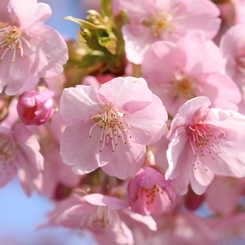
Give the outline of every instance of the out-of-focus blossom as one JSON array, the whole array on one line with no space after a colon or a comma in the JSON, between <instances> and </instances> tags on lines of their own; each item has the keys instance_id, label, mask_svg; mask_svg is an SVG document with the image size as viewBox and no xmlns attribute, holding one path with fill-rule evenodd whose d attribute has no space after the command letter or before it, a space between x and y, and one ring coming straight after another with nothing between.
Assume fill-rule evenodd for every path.
<instances>
[{"instance_id":1,"label":"out-of-focus blossom","mask_svg":"<svg viewBox=\"0 0 245 245\"><path fill-rule=\"evenodd\" d=\"M207 187L212 181L215 174L240 178L245 176L245 154L244 150L245 138L245 116L236 112L213 108L209 110L210 102L207 97L201 96L188 101L180 108L178 113L173 119L169 136L171 140L167 152L167 156L169 167L166 173L166 179L174 179L173 186L178 189L181 194L186 194L188 189L189 184L195 193L200 194L204 193Z\"/></svg>"},{"instance_id":2,"label":"out-of-focus blossom","mask_svg":"<svg viewBox=\"0 0 245 245\"><path fill-rule=\"evenodd\" d=\"M245 48L244 50L245 44L245 25L236 25L228 29L226 33L222 36L220 44L220 47L226 63L225 66L225 71L233 80L238 86L239 87L242 94L242 100L239 105L239 112L243 113L244 115L245 109Z\"/></svg>"},{"instance_id":3,"label":"out-of-focus blossom","mask_svg":"<svg viewBox=\"0 0 245 245\"><path fill-rule=\"evenodd\" d=\"M245 26L241 25L235 25L230 28L223 36L221 40L220 47L223 55L226 62L225 70L226 72L239 86L241 88L245 86L245 49L244 51L245 43Z\"/></svg>"},{"instance_id":4,"label":"out-of-focus blossom","mask_svg":"<svg viewBox=\"0 0 245 245\"><path fill-rule=\"evenodd\" d=\"M35 137L24 125L20 124L16 124L12 131L8 128L0 126L0 187L4 186L10 181L11 181L18 171L18 174L21 184L27 195L30 195L33 190L41 191L42 183L42 174L41 172L43 168L43 158L39 151L40 147Z\"/></svg>"},{"instance_id":5,"label":"out-of-focus blossom","mask_svg":"<svg viewBox=\"0 0 245 245\"><path fill-rule=\"evenodd\" d=\"M218 235L217 231L211 229L206 223L204 219L202 219L190 211L174 210L169 214L167 214L160 217L156 217L155 219L157 222L158 232L153 232L140 225L132 227L132 231L135 239L135 244L140 245L149 245L147 244L156 245L162 244L165 245L194 245L198 244L203 245L217 245L217 239Z\"/></svg>"},{"instance_id":6,"label":"out-of-focus blossom","mask_svg":"<svg viewBox=\"0 0 245 245\"><path fill-rule=\"evenodd\" d=\"M205 193L205 199L209 208L214 212L222 216L227 216L225 217L231 216L233 215L237 207L237 206L241 200L244 193L245 187L245 180L244 178L238 179L230 177L216 176L212 183L210 185Z\"/></svg>"},{"instance_id":7,"label":"out-of-focus blossom","mask_svg":"<svg viewBox=\"0 0 245 245\"><path fill-rule=\"evenodd\" d=\"M143 0L139 1L135 0L134 1L126 0L117 0L112 2L113 4L113 10L115 14L122 10L126 10L129 16L130 23L123 27L122 31L125 42L125 49L128 60L136 64L140 64L146 52L152 43L161 40L166 40L174 42L187 33L196 30L202 30L206 38L211 39L217 34L220 25L219 10L210 0L171 0L165 1Z\"/></svg>"},{"instance_id":8,"label":"out-of-focus blossom","mask_svg":"<svg viewBox=\"0 0 245 245\"><path fill-rule=\"evenodd\" d=\"M218 238L216 244L224 244L226 243L231 244L235 242L233 241L237 241L241 244L244 244L245 240L245 216L244 212L238 212L230 216L220 217L216 217L218 216L209 219L208 222L209 227L216 233Z\"/></svg>"},{"instance_id":9,"label":"out-of-focus blossom","mask_svg":"<svg viewBox=\"0 0 245 245\"><path fill-rule=\"evenodd\" d=\"M6 87L5 92L10 95L13 95L18 93L26 83L29 73L38 77L52 77L64 71L62 65L68 60L67 47L63 39L59 33L50 27L43 24L51 15L51 9L47 4L39 3L35 0L22 0L21 2L17 0L10 0L8 6L8 10L12 21L11 24L0 22L0 49L2 52L0 56L0 92Z\"/></svg>"},{"instance_id":10,"label":"out-of-focus blossom","mask_svg":"<svg viewBox=\"0 0 245 245\"><path fill-rule=\"evenodd\" d=\"M23 123L27 125L40 125L44 123L50 119L53 115L54 111L54 102L52 97L54 96L54 92L46 88L42 87L38 87L37 89L31 90L24 93L19 100L17 107L18 114Z\"/></svg>"},{"instance_id":11,"label":"out-of-focus blossom","mask_svg":"<svg viewBox=\"0 0 245 245\"><path fill-rule=\"evenodd\" d=\"M127 77L123 78L116 78L104 84L98 89L93 86L89 86L79 85L74 88L65 89L61 98L60 110L63 118L69 123L61 137L61 155L64 162L72 167L73 171L78 174L83 174L88 173L100 167L108 174L123 179L134 176L139 170L144 161L146 150L145 145L150 144L160 139L165 132L167 116L166 111L159 98L153 94L148 88L145 80L141 78Z\"/></svg>"},{"instance_id":12,"label":"out-of-focus blossom","mask_svg":"<svg viewBox=\"0 0 245 245\"><path fill-rule=\"evenodd\" d=\"M95 77L96 76L85 76L82 82L83 85L89 85L87 86L91 85L96 86L98 88L103 84L113 79L114 77L115 79L115 76L111 74L102 74Z\"/></svg>"},{"instance_id":13,"label":"out-of-focus blossom","mask_svg":"<svg viewBox=\"0 0 245 245\"><path fill-rule=\"evenodd\" d=\"M101 194L91 194L82 197L77 195L65 200L58 203L55 210L50 215L50 219L48 225L62 225L69 228L82 228L90 230L93 234L96 240L98 240L100 244L108 244L109 240L111 244L128 245L134 245L132 234L130 230L123 221L120 216L120 210L124 209L128 207L127 203L123 201L113 197L105 196Z\"/></svg>"},{"instance_id":14,"label":"out-of-focus blossom","mask_svg":"<svg viewBox=\"0 0 245 245\"><path fill-rule=\"evenodd\" d=\"M241 99L241 94L236 84L227 75L221 74L222 69L224 69L224 60L218 47L210 40L206 40L201 32L194 32L187 34L176 43L176 44L164 41L160 41L153 44L146 54L142 64L142 69L143 77L148 81L149 87L162 101L168 112L173 117L177 112L180 106L189 99L204 95L209 97L213 107L217 107L222 109L239 110L237 105Z\"/></svg>"},{"instance_id":15,"label":"out-of-focus blossom","mask_svg":"<svg viewBox=\"0 0 245 245\"><path fill-rule=\"evenodd\" d=\"M175 194L171 186L171 181L166 181L163 173L153 167L147 167L144 169L140 170L138 174L130 182L128 187L128 191L129 203L133 211L139 213L143 215L162 215L163 213L167 213L171 211L172 206L175 199Z\"/></svg>"}]
</instances>

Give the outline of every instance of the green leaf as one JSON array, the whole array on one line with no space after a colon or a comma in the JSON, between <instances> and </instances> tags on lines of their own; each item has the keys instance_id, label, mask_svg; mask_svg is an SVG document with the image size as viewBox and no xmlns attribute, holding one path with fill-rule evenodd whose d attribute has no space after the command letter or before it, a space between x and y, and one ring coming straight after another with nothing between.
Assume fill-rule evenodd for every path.
<instances>
[{"instance_id":1,"label":"green leaf","mask_svg":"<svg viewBox=\"0 0 245 245\"><path fill-rule=\"evenodd\" d=\"M67 16L62 19L67 20L69 20L74 22L80 24L80 27L86 29L107 29L107 26L100 24L96 25L92 23L81 19L75 18L71 16Z\"/></svg>"},{"instance_id":2,"label":"green leaf","mask_svg":"<svg viewBox=\"0 0 245 245\"><path fill-rule=\"evenodd\" d=\"M104 17L106 16L109 17L110 20L114 19L113 18L112 11L111 0L100 0L100 6L101 12Z\"/></svg>"}]
</instances>

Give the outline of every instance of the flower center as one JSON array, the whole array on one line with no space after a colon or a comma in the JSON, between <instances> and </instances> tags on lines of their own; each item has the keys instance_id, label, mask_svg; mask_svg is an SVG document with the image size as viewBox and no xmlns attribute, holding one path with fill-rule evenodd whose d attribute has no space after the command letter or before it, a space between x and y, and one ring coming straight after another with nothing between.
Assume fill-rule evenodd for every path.
<instances>
[{"instance_id":1,"label":"flower center","mask_svg":"<svg viewBox=\"0 0 245 245\"><path fill-rule=\"evenodd\" d=\"M24 50L23 46L24 44L30 48L30 45L28 41L23 37L22 32L23 31L19 30L16 26L5 26L4 28L0 28L0 49L2 50L2 54L0 57L0 61L2 61L4 57L7 53L9 51L13 51L12 62L15 62L16 55L16 51L19 50L20 52L20 56L23 57L24 57Z\"/></svg>"},{"instance_id":2,"label":"flower center","mask_svg":"<svg viewBox=\"0 0 245 245\"><path fill-rule=\"evenodd\" d=\"M171 81L171 87L172 85L171 92L171 96L176 98L180 97L186 100L192 99L192 98L196 97L197 87L197 80L194 78L190 78L180 75L182 76L175 76L175 80Z\"/></svg>"},{"instance_id":3,"label":"flower center","mask_svg":"<svg viewBox=\"0 0 245 245\"><path fill-rule=\"evenodd\" d=\"M124 121L125 113L121 110L110 107L112 106L105 105L105 111L100 114L94 115L96 116L91 117L91 120L93 120L97 123L91 127L89 134L90 137L92 137L92 131L94 127L99 126L101 129L100 139L100 143L102 144L100 151L101 153L105 145L109 145L110 141L111 143L113 153L115 150L115 146L119 145L118 144L118 138L120 138L124 144L127 144L127 136L131 137L132 136L128 135L128 130L132 128Z\"/></svg>"},{"instance_id":4,"label":"flower center","mask_svg":"<svg viewBox=\"0 0 245 245\"><path fill-rule=\"evenodd\" d=\"M160 37L167 40L171 40L173 38L179 37L178 32L181 32L182 30L188 28L182 23L183 19L184 19L188 17L187 15L182 15L178 14L178 12L181 8L183 6L179 4L174 6L170 8L169 12L165 13L162 13L158 11L155 11L151 18L142 20L141 23L142 25L146 26L147 29L150 29L155 37Z\"/></svg>"},{"instance_id":5,"label":"flower center","mask_svg":"<svg viewBox=\"0 0 245 245\"><path fill-rule=\"evenodd\" d=\"M88 226L87 228L94 232L99 232L102 230L109 228L117 228L119 231L120 225L120 218L118 212L115 210L111 210L106 207L100 206L99 205L89 217L88 222Z\"/></svg>"},{"instance_id":6,"label":"flower center","mask_svg":"<svg viewBox=\"0 0 245 245\"><path fill-rule=\"evenodd\" d=\"M200 158L208 156L209 157L213 160L217 160L216 157L217 155L221 154L221 150L219 146L220 142L226 139L225 132L224 134L223 130L215 126L207 124L196 124L191 126L186 130L189 136L190 145L194 154L194 155L198 160L197 164L199 164L199 162ZM193 165L196 170L196 167L194 163ZM218 163L223 163L218 160Z\"/></svg>"},{"instance_id":7,"label":"flower center","mask_svg":"<svg viewBox=\"0 0 245 245\"><path fill-rule=\"evenodd\" d=\"M164 192L161 186L160 188L158 185L154 184L153 188L151 189L139 188L137 192L136 197L138 200L139 196L143 196L141 197L144 198L145 202L146 205L150 205L154 203L156 197L164 194Z\"/></svg>"}]
</instances>

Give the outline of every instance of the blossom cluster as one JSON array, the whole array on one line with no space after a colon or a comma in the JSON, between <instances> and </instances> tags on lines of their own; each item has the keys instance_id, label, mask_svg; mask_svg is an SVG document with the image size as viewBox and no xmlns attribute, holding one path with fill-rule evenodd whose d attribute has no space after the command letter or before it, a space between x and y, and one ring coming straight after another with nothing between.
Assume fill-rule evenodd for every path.
<instances>
[{"instance_id":1,"label":"blossom cluster","mask_svg":"<svg viewBox=\"0 0 245 245\"><path fill-rule=\"evenodd\" d=\"M69 16L63 18L79 24L78 41L65 38L55 30L43 23L53 14L49 5L33 0L10 0L4 15L9 14L8 21L0 19L0 125L0 187L7 185L17 175L25 193L29 196L34 192L49 198L57 205L48 215L47 222L40 227L58 226L91 232L97 244L133 245L188 244L223 244L233 238L245 241L244 208L242 201L245 191L245 14L245 1L177 0L101 0L98 10L88 10L86 21ZM211 214L201 218L198 214L205 206Z\"/></svg>"}]
</instances>

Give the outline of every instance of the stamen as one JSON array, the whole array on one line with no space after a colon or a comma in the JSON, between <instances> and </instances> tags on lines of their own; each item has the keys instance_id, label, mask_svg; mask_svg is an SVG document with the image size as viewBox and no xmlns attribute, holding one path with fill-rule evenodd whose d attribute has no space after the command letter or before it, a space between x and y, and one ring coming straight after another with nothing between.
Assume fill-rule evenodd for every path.
<instances>
[{"instance_id":1,"label":"stamen","mask_svg":"<svg viewBox=\"0 0 245 245\"><path fill-rule=\"evenodd\" d=\"M178 12L182 7L181 3L177 5L175 5L171 6L169 11L164 13L158 12L160 11L155 11L155 12L150 19L144 19L140 21L141 24L145 26L147 30L151 30L153 35L156 37L158 37L162 38L166 40L178 39L183 31L188 28L187 26L183 24L183 20L189 17L189 15L183 15L178 14Z\"/></svg>"},{"instance_id":2,"label":"stamen","mask_svg":"<svg viewBox=\"0 0 245 245\"><path fill-rule=\"evenodd\" d=\"M119 145L118 144L118 138L121 138L122 141L125 145L127 142L125 136L128 136L128 138L132 138L132 137L128 135L127 128L129 129L131 128L129 124L128 123L124 121L125 113L124 113L120 110L110 107L112 106L105 105L105 110L100 114L94 115L96 116L91 117L91 120L94 120L96 123L91 127L89 132L89 136L92 137L92 132L95 127L98 126L101 128L100 139L99 137L99 142L102 143L100 150L101 153L102 151L105 146L110 144L114 153L115 150L115 146Z\"/></svg>"},{"instance_id":3,"label":"stamen","mask_svg":"<svg viewBox=\"0 0 245 245\"><path fill-rule=\"evenodd\" d=\"M23 36L22 32L15 26L8 26L4 28L1 28L0 31L0 49L3 49L2 52L0 59L1 62L5 56L7 53L7 52L12 50L13 52L12 62L14 63L16 58L17 53L16 52L17 49L20 50L20 56L23 57L24 57L24 49L22 41L24 41L25 45L29 48L30 48L30 44Z\"/></svg>"},{"instance_id":4,"label":"stamen","mask_svg":"<svg viewBox=\"0 0 245 245\"><path fill-rule=\"evenodd\" d=\"M212 160L216 160L220 165L221 163L217 158L217 161L215 156L216 156L222 153L220 148L219 146L220 140L224 140L226 138L223 130L215 126L206 124L195 124L197 125L189 126L188 131L190 143L190 145L195 157L197 157L197 161L198 160L203 157L206 156L210 157ZM194 163L193 167L194 166L196 168Z\"/></svg>"}]
</instances>

